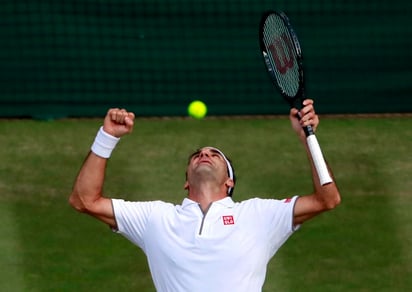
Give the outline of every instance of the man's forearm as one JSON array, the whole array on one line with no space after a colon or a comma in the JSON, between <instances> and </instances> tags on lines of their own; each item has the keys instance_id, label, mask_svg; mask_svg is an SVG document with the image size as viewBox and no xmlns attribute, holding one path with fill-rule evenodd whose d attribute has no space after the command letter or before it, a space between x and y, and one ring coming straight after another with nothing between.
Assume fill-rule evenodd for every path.
<instances>
[{"instance_id":1,"label":"man's forearm","mask_svg":"<svg viewBox=\"0 0 412 292\"><path fill-rule=\"evenodd\" d=\"M86 158L75 181L70 199L70 204L76 209L80 211L85 211L88 209L88 205L94 202L99 199L102 195L105 173L107 163L107 159L98 156L91 151Z\"/></svg>"},{"instance_id":2,"label":"man's forearm","mask_svg":"<svg viewBox=\"0 0 412 292\"><path fill-rule=\"evenodd\" d=\"M332 170L326 161L325 161L329 174L333 181L329 183L322 186L320 183L318 174L309 150L307 144L305 147L310 163L313 184L314 186L314 192L317 197L324 203L326 209L331 209L340 203L340 197Z\"/></svg>"}]
</instances>

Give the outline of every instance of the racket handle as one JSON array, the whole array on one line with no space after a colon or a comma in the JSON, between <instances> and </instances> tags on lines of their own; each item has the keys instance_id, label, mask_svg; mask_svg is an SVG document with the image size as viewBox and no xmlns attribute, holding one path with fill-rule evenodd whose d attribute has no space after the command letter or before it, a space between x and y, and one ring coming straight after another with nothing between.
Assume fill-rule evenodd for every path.
<instances>
[{"instance_id":1,"label":"racket handle","mask_svg":"<svg viewBox=\"0 0 412 292\"><path fill-rule=\"evenodd\" d=\"M319 144L317 139L315 135L311 135L307 136L307 143L313 162L319 178L321 186L322 185L323 185L333 182L333 181L330 175L325 161Z\"/></svg>"}]
</instances>

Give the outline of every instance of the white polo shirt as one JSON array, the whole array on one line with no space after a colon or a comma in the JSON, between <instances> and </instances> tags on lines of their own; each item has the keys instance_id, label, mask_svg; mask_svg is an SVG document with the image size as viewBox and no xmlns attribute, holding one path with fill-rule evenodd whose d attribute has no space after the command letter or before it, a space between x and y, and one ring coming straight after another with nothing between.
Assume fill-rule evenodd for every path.
<instances>
[{"instance_id":1,"label":"white polo shirt","mask_svg":"<svg viewBox=\"0 0 412 292\"><path fill-rule=\"evenodd\" d=\"M293 208L297 198L282 200L256 198L240 202L234 202L229 196L212 204L205 215L201 210L199 204L189 199L184 199L182 205L176 205L159 201L141 202L128 202L116 199L112 200L119 233L123 235L143 250L147 257L154 284L157 290L163 292L178 292L182 291L195 292L226 292L230 291L241 292L253 292L261 291L265 280L267 264L272 257L281 246L296 229L293 225Z\"/></svg>"}]
</instances>

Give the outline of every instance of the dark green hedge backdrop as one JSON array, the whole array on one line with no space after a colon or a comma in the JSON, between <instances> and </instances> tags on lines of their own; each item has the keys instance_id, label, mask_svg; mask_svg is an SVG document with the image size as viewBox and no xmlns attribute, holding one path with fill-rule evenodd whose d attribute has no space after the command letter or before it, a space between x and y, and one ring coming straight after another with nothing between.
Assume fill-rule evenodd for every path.
<instances>
[{"instance_id":1,"label":"dark green hedge backdrop","mask_svg":"<svg viewBox=\"0 0 412 292\"><path fill-rule=\"evenodd\" d=\"M412 2L407 0L377 1L347 0L335 1L306 0L294 1L207 0L74 0L66 1L4 0L0 9L0 65L0 117L41 117L52 118L72 116L103 116L108 107L126 107L142 116L186 116L186 106L192 99L200 99L208 103L210 115L269 114L287 113L288 109L268 80L261 58L257 36L260 16L266 9L278 9L287 12L300 38L303 48L309 96L316 99L318 111L325 113L357 113L412 112L412 52Z\"/></svg>"}]
</instances>

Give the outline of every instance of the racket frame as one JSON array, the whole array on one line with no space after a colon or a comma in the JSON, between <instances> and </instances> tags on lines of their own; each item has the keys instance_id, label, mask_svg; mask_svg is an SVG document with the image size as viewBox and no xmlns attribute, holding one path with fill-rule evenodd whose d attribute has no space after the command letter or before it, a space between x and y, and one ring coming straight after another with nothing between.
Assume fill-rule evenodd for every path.
<instances>
[{"instance_id":1,"label":"racket frame","mask_svg":"<svg viewBox=\"0 0 412 292\"><path fill-rule=\"evenodd\" d=\"M270 10L263 13L259 27L259 36L260 48L263 56L264 62L272 82L277 88L285 100L289 103L290 107L294 107L298 109L302 108L302 103L305 98L305 92L303 68L303 59L301 46L296 33L293 28L287 16L284 12L281 12ZM282 21L286 28L288 35L292 41L292 48L296 55L296 60L298 68L298 75L299 79L298 84L298 89L295 95L293 96L288 95L284 89L278 83L274 67L269 57L270 53L265 44L264 39L264 30L268 17L274 14L279 17ZM305 126L303 129L307 138L307 144L321 185L325 185L333 181L330 175L318 141L311 126ZM300 120L300 115L297 116Z\"/></svg>"}]
</instances>

